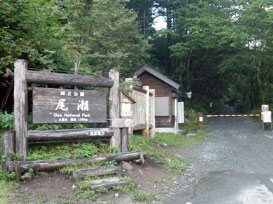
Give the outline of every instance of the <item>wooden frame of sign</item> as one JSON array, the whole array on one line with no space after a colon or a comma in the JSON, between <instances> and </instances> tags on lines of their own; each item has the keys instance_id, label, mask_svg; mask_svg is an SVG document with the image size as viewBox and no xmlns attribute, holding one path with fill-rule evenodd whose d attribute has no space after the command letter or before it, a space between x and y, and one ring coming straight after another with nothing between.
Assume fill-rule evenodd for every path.
<instances>
[{"instance_id":1,"label":"wooden frame of sign","mask_svg":"<svg viewBox=\"0 0 273 204\"><path fill-rule=\"evenodd\" d=\"M18 60L15 62L14 77L14 114L15 118L14 122L15 138L15 152L25 160L27 155L28 140L41 140L61 138L64 139L92 137L111 137L110 145L114 147L122 147L121 142L121 132L129 132L121 129L128 128L125 121L120 123L120 117L119 72L115 70L110 70L109 77L97 76L86 76L78 75L36 71L29 71L25 60ZM114 122L115 125L105 129L97 129L67 130L45 131L38 131L28 130L27 124L28 110L28 83L49 84L64 85L101 87L110 88L109 101L110 101L109 108L110 121L119 121L119 123ZM96 91L60 89L38 88L34 88L33 93L33 113L34 123L103 123L107 122L106 106L106 96L102 93Z\"/></svg>"}]
</instances>

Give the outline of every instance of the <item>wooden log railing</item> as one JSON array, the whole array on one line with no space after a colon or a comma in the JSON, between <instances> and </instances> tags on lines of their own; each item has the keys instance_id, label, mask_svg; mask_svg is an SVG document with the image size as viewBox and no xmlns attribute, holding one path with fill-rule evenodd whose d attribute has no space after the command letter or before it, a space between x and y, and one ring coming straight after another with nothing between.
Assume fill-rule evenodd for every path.
<instances>
[{"instance_id":1,"label":"wooden log railing","mask_svg":"<svg viewBox=\"0 0 273 204\"><path fill-rule=\"evenodd\" d=\"M35 171L50 171L62 168L67 166L74 165L79 163L90 164L97 162L106 161L113 161L113 160L117 162L126 161L130 161L137 160L143 157L145 157L146 154L142 152L128 152L126 153L122 153L105 155L88 158L84 158L64 159L40 160L32 161L10 161L6 162L6 169L9 171L17 171L18 173L22 171L29 171L27 170L32 169Z\"/></svg>"},{"instance_id":2,"label":"wooden log railing","mask_svg":"<svg viewBox=\"0 0 273 204\"><path fill-rule=\"evenodd\" d=\"M100 137L100 138L113 136L114 132L109 128L99 128L101 129L95 128L90 128L86 129L74 129L54 130L48 130L44 131L32 130L28 131L27 137L28 141L39 140L39 141L43 140L79 140L93 138L97 137L96 138Z\"/></svg>"},{"instance_id":3,"label":"wooden log railing","mask_svg":"<svg viewBox=\"0 0 273 204\"><path fill-rule=\"evenodd\" d=\"M66 85L83 86L107 87L110 88L112 87L114 83L113 80L107 77L99 76L86 76L82 75L66 74L58 73L46 72L30 71L26 71L26 78L27 82L32 83L56 84Z\"/></svg>"}]
</instances>

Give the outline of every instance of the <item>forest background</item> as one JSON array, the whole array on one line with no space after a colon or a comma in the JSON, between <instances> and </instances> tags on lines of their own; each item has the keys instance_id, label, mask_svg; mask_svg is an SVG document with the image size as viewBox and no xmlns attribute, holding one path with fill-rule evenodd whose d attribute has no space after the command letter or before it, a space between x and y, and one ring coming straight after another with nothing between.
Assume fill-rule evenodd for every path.
<instances>
[{"instance_id":1,"label":"forest background","mask_svg":"<svg viewBox=\"0 0 273 204\"><path fill-rule=\"evenodd\" d=\"M80 74L97 75L105 75L111 68L119 69L122 78L128 77L143 64L147 64L176 81L181 85L180 101L185 101L187 106L197 109L208 110L209 104L213 102L213 107L219 107L225 105L236 106L238 110L244 112L259 108L262 103L273 104L273 4L271 0L0 0L0 112L13 112L13 81L12 74L14 61L19 58L28 60L30 69ZM159 30L155 30L154 23L159 17L166 20L166 28ZM186 93L192 91L192 99L186 99Z\"/></svg>"}]
</instances>

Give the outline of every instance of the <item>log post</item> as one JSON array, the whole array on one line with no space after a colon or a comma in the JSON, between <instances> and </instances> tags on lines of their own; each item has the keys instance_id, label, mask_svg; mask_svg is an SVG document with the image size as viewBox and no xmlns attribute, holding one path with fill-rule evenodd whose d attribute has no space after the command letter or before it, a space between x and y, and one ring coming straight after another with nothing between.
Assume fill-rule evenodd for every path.
<instances>
[{"instance_id":1,"label":"log post","mask_svg":"<svg viewBox=\"0 0 273 204\"><path fill-rule=\"evenodd\" d=\"M119 84L119 72L116 70L111 69L109 73L109 76L114 82L113 86L110 89L109 99L110 103L110 119L112 120L116 118L120 118L120 103ZM115 128L117 127L113 128L114 134L110 142L111 147L116 147L120 148L121 146L120 132L120 128Z\"/></svg>"},{"instance_id":2,"label":"log post","mask_svg":"<svg viewBox=\"0 0 273 204\"><path fill-rule=\"evenodd\" d=\"M125 78L125 82L129 83L129 88L130 92L133 92L133 78ZM137 105L133 104L132 105L132 117L135 121L136 117L135 119L136 116L135 115L135 106ZM133 135L133 127L129 127L128 132L129 135Z\"/></svg>"},{"instance_id":3,"label":"log post","mask_svg":"<svg viewBox=\"0 0 273 204\"><path fill-rule=\"evenodd\" d=\"M6 131L8 132L4 132L2 138L2 152L3 156L7 157L6 158L6 161L11 161L12 152L13 153L15 153L15 135L14 131Z\"/></svg>"},{"instance_id":4,"label":"log post","mask_svg":"<svg viewBox=\"0 0 273 204\"><path fill-rule=\"evenodd\" d=\"M124 152L128 152L128 127L125 127L121 129L121 134L122 132L121 136L122 140L121 145L121 150L124 154Z\"/></svg>"},{"instance_id":5,"label":"log post","mask_svg":"<svg viewBox=\"0 0 273 204\"><path fill-rule=\"evenodd\" d=\"M143 131L143 135L147 137L149 137L149 95L150 91L149 90L149 86L143 86L143 87L146 91L145 109L145 129Z\"/></svg>"},{"instance_id":6,"label":"log post","mask_svg":"<svg viewBox=\"0 0 273 204\"><path fill-rule=\"evenodd\" d=\"M15 66L14 73L14 112L15 120L14 118L15 140L15 147L16 153L20 156L25 160L27 156L27 128L28 106L28 102L27 83L26 76L27 66L27 62L24 60L16 60L15 64L13 65Z\"/></svg>"},{"instance_id":7,"label":"log post","mask_svg":"<svg viewBox=\"0 0 273 204\"><path fill-rule=\"evenodd\" d=\"M155 135L155 89L150 89L150 91L152 94L152 98L150 106L152 107L151 113L152 123L152 127L150 133L151 137L154 137Z\"/></svg>"}]
</instances>

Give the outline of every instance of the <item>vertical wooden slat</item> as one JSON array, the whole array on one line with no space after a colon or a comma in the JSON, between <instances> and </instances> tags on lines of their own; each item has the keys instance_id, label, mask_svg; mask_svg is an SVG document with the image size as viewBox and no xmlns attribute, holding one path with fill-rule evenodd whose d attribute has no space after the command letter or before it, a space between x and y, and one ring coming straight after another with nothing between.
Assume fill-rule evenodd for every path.
<instances>
[{"instance_id":1,"label":"vertical wooden slat","mask_svg":"<svg viewBox=\"0 0 273 204\"><path fill-rule=\"evenodd\" d=\"M178 102L176 98L174 101L175 105L174 103L174 118L175 116L174 123L176 124L174 124L176 132L178 129Z\"/></svg>"},{"instance_id":2,"label":"vertical wooden slat","mask_svg":"<svg viewBox=\"0 0 273 204\"><path fill-rule=\"evenodd\" d=\"M153 94L152 97L151 103L153 104L150 104L152 108L151 115L152 113L151 119L152 117L152 128L150 132L151 133L151 137L154 137L155 135L155 89L150 89L150 92Z\"/></svg>"},{"instance_id":3,"label":"vertical wooden slat","mask_svg":"<svg viewBox=\"0 0 273 204\"><path fill-rule=\"evenodd\" d=\"M149 86L143 86L143 87L147 92L145 98L145 128L143 132L144 136L149 137L150 133L149 135L149 95L150 91L149 90Z\"/></svg>"},{"instance_id":4,"label":"vertical wooden slat","mask_svg":"<svg viewBox=\"0 0 273 204\"><path fill-rule=\"evenodd\" d=\"M110 70L109 75L109 77L115 82L110 90L109 98L110 104L110 119L112 120L116 118L120 118L120 105L119 82L119 72L116 70ZM110 142L111 147L116 147L120 148L121 147L120 130L119 128L113 128L114 134Z\"/></svg>"},{"instance_id":5,"label":"vertical wooden slat","mask_svg":"<svg viewBox=\"0 0 273 204\"><path fill-rule=\"evenodd\" d=\"M20 156L25 160L27 156L27 126L28 106L28 102L27 83L26 79L27 63L25 60L16 60L15 64L13 65L15 66L14 73L14 112L15 120L14 118L15 140L15 147L16 153Z\"/></svg>"}]
</instances>

